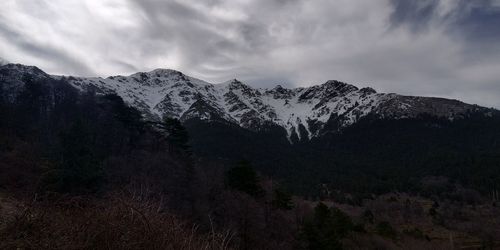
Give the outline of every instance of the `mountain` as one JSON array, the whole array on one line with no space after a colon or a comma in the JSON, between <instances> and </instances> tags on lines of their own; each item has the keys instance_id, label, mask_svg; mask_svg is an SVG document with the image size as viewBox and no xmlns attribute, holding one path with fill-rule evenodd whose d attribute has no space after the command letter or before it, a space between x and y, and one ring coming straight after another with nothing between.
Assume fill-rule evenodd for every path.
<instances>
[{"instance_id":1,"label":"mountain","mask_svg":"<svg viewBox=\"0 0 500 250\"><path fill-rule=\"evenodd\" d=\"M132 107L140 111L145 119L158 120L163 116L179 118L188 130L192 149L200 161L219 161L228 163L245 159L252 161L257 169L268 176L281 180L294 192L317 196L324 187L362 193L382 193L397 190L403 191L420 190L420 181L430 176L441 176L450 179L450 185L460 184L487 193L500 187L500 112L496 110L442 98L404 96L390 93L378 93L370 88L360 88L338 81L330 81L311 87L289 89L279 86L269 89L253 88L236 79L216 85L187 76L178 71L161 69L124 76L114 76L106 78L93 78L50 75L35 67L16 64L8 64L0 67L0 97L2 102L15 102L20 96L29 99L24 92L28 87L32 93L44 89L53 90L42 99L33 100L32 107L47 107L36 112L41 115L49 112L51 103L57 103L61 98L60 88L70 88L79 93L116 94ZM38 85L26 84L37 81Z\"/></svg>"},{"instance_id":2,"label":"mountain","mask_svg":"<svg viewBox=\"0 0 500 250\"><path fill-rule=\"evenodd\" d=\"M359 88L353 85L333 80L314 86L289 89L278 85L272 89L254 88L236 79L217 84L213 84L185 75L178 71L167 69L158 69L148 72L141 72L126 76L112 76L107 78L95 77L73 77L51 76L34 67L12 64L6 64L2 69L11 71L13 78L19 80L19 76L30 73L38 77L51 77L55 79L67 79L70 84L83 91L92 91L103 94L116 93L132 106L143 112L145 116L151 119L159 119L164 116L177 118L183 121L194 119L209 121L221 121L237 125L243 128L255 131L262 130L274 125L285 130L288 139L309 140L332 130L328 124L335 124L334 130L342 129L369 115L375 115L381 118L401 119L415 117L422 114L428 114L449 119L458 119L470 112L489 112L490 110L474 105L466 104L459 101L440 98L404 96L396 94L378 93L372 88Z\"/></svg>"},{"instance_id":3,"label":"mountain","mask_svg":"<svg viewBox=\"0 0 500 250\"><path fill-rule=\"evenodd\" d=\"M271 89L255 88L235 79L223 83L213 84L185 75L178 71L166 69L158 69L148 72L142 72L126 76L114 76L103 78L68 77L69 83L82 90L91 90L101 93L117 93L128 103L142 111L148 117L155 119L165 116L178 118L184 121L191 119L228 122L253 131L263 130L272 125L285 129L288 140L309 140L332 130L327 124L336 124L333 129L337 130L348 126L369 115L375 115L381 118L409 118L424 114L429 114L450 119L462 118L467 112L482 111L487 112L487 109L453 100L438 98L403 96L396 94L377 93L373 88L360 88L343 82L331 80L319 85L309 87L288 89L279 85Z\"/></svg>"}]
</instances>

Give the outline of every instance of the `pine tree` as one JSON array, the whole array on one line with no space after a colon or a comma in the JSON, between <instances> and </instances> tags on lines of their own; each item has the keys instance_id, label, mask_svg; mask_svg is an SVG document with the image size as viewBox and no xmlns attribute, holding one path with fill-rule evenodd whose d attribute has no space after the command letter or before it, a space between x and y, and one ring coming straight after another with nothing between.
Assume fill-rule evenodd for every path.
<instances>
[{"instance_id":1,"label":"pine tree","mask_svg":"<svg viewBox=\"0 0 500 250\"><path fill-rule=\"evenodd\" d=\"M162 126L167 136L169 142L176 147L187 153L190 153L189 139L189 135L186 129L181 123L179 119L164 117L163 121Z\"/></svg>"},{"instance_id":2,"label":"pine tree","mask_svg":"<svg viewBox=\"0 0 500 250\"><path fill-rule=\"evenodd\" d=\"M229 170L226 174L226 185L231 189L237 190L248 194L252 196L257 197L261 196L264 192L262 188L259 183L259 179L256 172L248 161L240 161L237 166Z\"/></svg>"},{"instance_id":3,"label":"pine tree","mask_svg":"<svg viewBox=\"0 0 500 250\"><path fill-rule=\"evenodd\" d=\"M386 221L382 221L377 224L376 229L377 233L383 237L392 238L394 239L397 235L397 231L391 226L391 224Z\"/></svg>"},{"instance_id":4,"label":"pine tree","mask_svg":"<svg viewBox=\"0 0 500 250\"><path fill-rule=\"evenodd\" d=\"M108 94L104 96L104 100L108 100L111 104L113 112L118 121L122 122L126 127L132 130L137 131L142 131L144 128L144 124L141 113L136 109L129 106L125 103L121 97L116 94Z\"/></svg>"},{"instance_id":5,"label":"pine tree","mask_svg":"<svg viewBox=\"0 0 500 250\"><path fill-rule=\"evenodd\" d=\"M347 236L354 228L351 218L337 208L330 208L321 202L315 207L312 219L307 220L304 225L302 231L302 238L306 241L308 249L342 249L341 240Z\"/></svg>"},{"instance_id":6,"label":"pine tree","mask_svg":"<svg viewBox=\"0 0 500 250\"><path fill-rule=\"evenodd\" d=\"M289 210L293 208L293 205L292 198L291 194L279 187L274 190L273 198L272 203L273 207L284 210Z\"/></svg>"},{"instance_id":7,"label":"pine tree","mask_svg":"<svg viewBox=\"0 0 500 250\"><path fill-rule=\"evenodd\" d=\"M362 217L364 221L369 223L372 224L374 223L374 215L372 211L368 209L367 209L363 212Z\"/></svg>"},{"instance_id":8,"label":"pine tree","mask_svg":"<svg viewBox=\"0 0 500 250\"><path fill-rule=\"evenodd\" d=\"M104 180L104 173L101 164L97 158L98 158L93 149L90 132L81 120L77 120L71 127L62 137L62 156L60 162L46 172L43 177L42 182L42 187L43 191L53 191L61 193L74 193L78 194L98 192Z\"/></svg>"}]
</instances>

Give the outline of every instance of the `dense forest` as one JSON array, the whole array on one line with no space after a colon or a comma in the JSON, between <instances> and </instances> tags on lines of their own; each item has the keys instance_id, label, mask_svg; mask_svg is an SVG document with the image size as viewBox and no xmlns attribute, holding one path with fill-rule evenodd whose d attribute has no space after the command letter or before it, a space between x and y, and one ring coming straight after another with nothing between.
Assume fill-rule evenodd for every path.
<instances>
[{"instance_id":1,"label":"dense forest","mask_svg":"<svg viewBox=\"0 0 500 250\"><path fill-rule=\"evenodd\" d=\"M344 131L302 144L291 144L274 128L256 134L220 123L208 124L195 121L182 122L165 117L162 121L148 121L136 110L126 105L119 96L81 92L67 84L64 78L57 80L25 74L21 78L22 85L14 85L0 76L0 213L0 249L368 249L441 249L458 244L472 244L487 248L495 247L500 223L496 219L500 213L497 207L500 153L498 144L500 119L470 116L467 120L453 122L431 117L394 121L366 120Z\"/></svg>"},{"instance_id":2,"label":"dense forest","mask_svg":"<svg viewBox=\"0 0 500 250\"><path fill-rule=\"evenodd\" d=\"M351 126L339 131L334 129L329 133L312 140L291 144L284 138L284 131L271 127L267 131L256 133L222 123L216 124L209 124L198 121L188 121L186 125L192 135L195 153L209 159L219 158L235 160L239 158L252 159L259 170L270 176L283 180L287 187L295 192L312 197L320 196L324 185L347 192L364 194L371 193L381 194L396 191L423 194L427 192L421 184L423 179L430 176L439 176L447 179L448 185L459 185L479 191L484 195L490 195L500 189L500 115L496 112L487 117L482 113L470 113L464 118L452 121L448 119L424 115L415 118L401 119L381 119L371 116L363 119ZM449 192L440 195L449 196Z\"/></svg>"}]
</instances>

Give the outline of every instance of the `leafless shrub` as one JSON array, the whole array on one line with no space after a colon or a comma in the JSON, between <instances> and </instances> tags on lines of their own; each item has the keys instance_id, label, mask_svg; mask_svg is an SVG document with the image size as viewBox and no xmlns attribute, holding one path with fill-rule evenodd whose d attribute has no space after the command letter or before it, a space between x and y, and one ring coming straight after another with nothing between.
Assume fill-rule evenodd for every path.
<instances>
[{"instance_id":1,"label":"leafless shrub","mask_svg":"<svg viewBox=\"0 0 500 250\"><path fill-rule=\"evenodd\" d=\"M233 235L231 231L218 232L214 230L206 233L200 232L195 224L189 223L167 212L160 212L161 203L154 201L139 201L128 195L115 194L104 199L66 198L48 202L35 202L19 207L13 217L3 219L0 224L0 249L229 249Z\"/></svg>"}]
</instances>

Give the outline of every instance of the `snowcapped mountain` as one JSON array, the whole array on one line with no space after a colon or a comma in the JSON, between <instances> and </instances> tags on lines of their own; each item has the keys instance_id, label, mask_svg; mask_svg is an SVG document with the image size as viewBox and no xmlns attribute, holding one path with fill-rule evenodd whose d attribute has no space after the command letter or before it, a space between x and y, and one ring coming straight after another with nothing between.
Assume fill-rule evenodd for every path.
<instances>
[{"instance_id":1,"label":"snowcapped mountain","mask_svg":"<svg viewBox=\"0 0 500 250\"><path fill-rule=\"evenodd\" d=\"M391 118L396 119L414 117L424 113L452 119L459 118L469 112L487 109L453 100L438 98L404 96L396 94L378 93L373 88L361 88L345 83L331 80L319 85L309 87L288 89L278 85L272 89L254 88L236 79L217 84L213 84L185 75L178 71L167 69L158 69L148 72L141 72L126 76L112 76L107 78L93 77L74 77L50 76L35 67L11 64L7 64L0 69L13 71L13 79L19 79L24 74L30 74L40 77L48 77L67 80L73 86L83 91L94 91L102 94L115 93L122 97L124 101L140 110L150 119L158 119L163 116L178 118L184 121L191 119L198 119L206 121L220 121L235 124L244 128L256 131L273 126L279 126L285 130L290 141L292 137L302 140L319 136L332 128L327 124L336 124L335 129L340 129L354 123L365 116L372 115L382 118Z\"/></svg>"}]
</instances>

